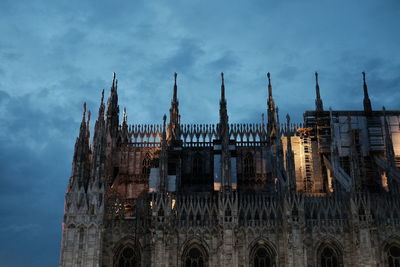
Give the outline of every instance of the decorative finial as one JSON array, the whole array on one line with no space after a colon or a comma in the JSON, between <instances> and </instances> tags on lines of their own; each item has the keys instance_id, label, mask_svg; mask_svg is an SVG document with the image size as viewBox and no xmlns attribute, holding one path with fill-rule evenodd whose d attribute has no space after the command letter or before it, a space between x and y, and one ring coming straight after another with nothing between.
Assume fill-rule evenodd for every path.
<instances>
[{"instance_id":1,"label":"decorative finial","mask_svg":"<svg viewBox=\"0 0 400 267\"><path fill-rule=\"evenodd\" d=\"M177 74L175 71L174 76L174 83L176 86L177 80Z\"/></svg>"},{"instance_id":2,"label":"decorative finial","mask_svg":"<svg viewBox=\"0 0 400 267\"><path fill-rule=\"evenodd\" d=\"M385 112L386 111L385 106L382 106L382 110Z\"/></svg>"},{"instance_id":3,"label":"decorative finial","mask_svg":"<svg viewBox=\"0 0 400 267\"><path fill-rule=\"evenodd\" d=\"M104 101L104 88L102 91L101 103L105 102Z\"/></svg>"},{"instance_id":4,"label":"decorative finial","mask_svg":"<svg viewBox=\"0 0 400 267\"><path fill-rule=\"evenodd\" d=\"M88 123L89 125L91 114L90 109L88 112Z\"/></svg>"},{"instance_id":5,"label":"decorative finial","mask_svg":"<svg viewBox=\"0 0 400 267\"><path fill-rule=\"evenodd\" d=\"M163 119L163 124L165 127L167 117L166 114L164 114Z\"/></svg>"},{"instance_id":6,"label":"decorative finial","mask_svg":"<svg viewBox=\"0 0 400 267\"><path fill-rule=\"evenodd\" d=\"M127 114L126 107L124 107L123 114L123 122L127 123L125 122L127 122Z\"/></svg>"},{"instance_id":7,"label":"decorative finial","mask_svg":"<svg viewBox=\"0 0 400 267\"><path fill-rule=\"evenodd\" d=\"M267 76L269 85L271 85L270 78L270 73L268 71Z\"/></svg>"},{"instance_id":8,"label":"decorative finial","mask_svg":"<svg viewBox=\"0 0 400 267\"><path fill-rule=\"evenodd\" d=\"M86 102L84 102L83 107L84 113L83 111L83 115L85 118L86 110Z\"/></svg>"},{"instance_id":9,"label":"decorative finial","mask_svg":"<svg viewBox=\"0 0 400 267\"><path fill-rule=\"evenodd\" d=\"M318 86L318 72L315 72L316 83Z\"/></svg>"},{"instance_id":10,"label":"decorative finial","mask_svg":"<svg viewBox=\"0 0 400 267\"><path fill-rule=\"evenodd\" d=\"M363 70L362 74L363 78L363 82L365 85L366 81L366 74Z\"/></svg>"},{"instance_id":11,"label":"decorative finial","mask_svg":"<svg viewBox=\"0 0 400 267\"><path fill-rule=\"evenodd\" d=\"M222 84L224 84L224 73L222 71L221 74Z\"/></svg>"}]
</instances>

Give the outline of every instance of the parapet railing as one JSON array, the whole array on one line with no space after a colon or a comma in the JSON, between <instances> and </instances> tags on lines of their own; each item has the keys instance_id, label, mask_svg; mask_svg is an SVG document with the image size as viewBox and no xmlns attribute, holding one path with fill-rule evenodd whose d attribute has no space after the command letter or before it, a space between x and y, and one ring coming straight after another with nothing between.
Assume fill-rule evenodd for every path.
<instances>
[{"instance_id":1,"label":"parapet railing","mask_svg":"<svg viewBox=\"0 0 400 267\"><path fill-rule=\"evenodd\" d=\"M194 192L190 193L155 193L147 194L134 201L124 202L120 199L111 205L116 218L140 218L141 224L153 227L165 227L169 226L180 227L211 227L228 224L244 227L274 227L281 226L284 220L293 223L299 223L304 224L308 227L346 227L353 223L363 224L400 226L400 218L398 210L400 196L396 195L363 194L336 196L308 196L297 194L295 198L265 193L248 193L232 192L228 193L212 192Z\"/></svg>"},{"instance_id":2,"label":"parapet railing","mask_svg":"<svg viewBox=\"0 0 400 267\"><path fill-rule=\"evenodd\" d=\"M204 147L213 145L213 141L219 139L219 124L181 124L178 132L179 136L178 138L184 147ZM231 140L235 140L238 146L262 146L267 139L267 135L266 124L260 123L233 123L229 125L229 136ZM137 125L129 125L127 129L127 143L135 147L157 147L161 145L163 126L160 124L139 124ZM281 124L277 127L282 135L297 135L298 129L302 128L303 124Z\"/></svg>"}]
</instances>

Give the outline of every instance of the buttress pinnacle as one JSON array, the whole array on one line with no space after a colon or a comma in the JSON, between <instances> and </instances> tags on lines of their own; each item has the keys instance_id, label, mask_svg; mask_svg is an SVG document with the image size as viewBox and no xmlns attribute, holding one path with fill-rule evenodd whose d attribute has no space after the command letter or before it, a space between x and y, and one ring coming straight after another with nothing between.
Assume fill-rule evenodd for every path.
<instances>
[{"instance_id":1,"label":"buttress pinnacle","mask_svg":"<svg viewBox=\"0 0 400 267\"><path fill-rule=\"evenodd\" d=\"M316 101L315 99L316 111L318 112L323 111L323 103L320 96L320 89L318 81L318 74L319 73L315 72L316 86Z\"/></svg>"},{"instance_id":2,"label":"buttress pinnacle","mask_svg":"<svg viewBox=\"0 0 400 267\"><path fill-rule=\"evenodd\" d=\"M363 101L364 109L364 110L367 114L368 113L372 112L372 107L368 92L368 90L366 82L366 76L365 72L362 72L363 80L364 99Z\"/></svg>"},{"instance_id":3,"label":"buttress pinnacle","mask_svg":"<svg viewBox=\"0 0 400 267\"><path fill-rule=\"evenodd\" d=\"M268 108L268 122L267 127L268 137L274 139L276 136L277 124L276 126L277 121L276 120L276 110L274 100L272 94L272 88L270 76L270 75L269 71L267 74L268 82L268 104L267 102Z\"/></svg>"},{"instance_id":4,"label":"buttress pinnacle","mask_svg":"<svg viewBox=\"0 0 400 267\"><path fill-rule=\"evenodd\" d=\"M177 74L175 71L174 76L174 88L173 97L173 101L177 101Z\"/></svg>"},{"instance_id":5,"label":"buttress pinnacle","mask_svg":"<svg viewBox=\"0 0 400 267\"><path fill-rule=\"evenodd\" d=\"M224 74L225 73L221 72L221 101L224 100L225 100L225 93L224 78Z\"/></svg>"},{"instance_id":6,"label":"buttress pinnacle","mask_svg":"<svg viewBox=\"0 0 400 267\"><path fill-rule=\"evenodd\" d=\"M168 139L171 140L177 140L179 137L180 126L179 103L177 96L177 74L175 71L174 76L173 97L172 96L170 111L169 109L170 115L170 121L168 127Z\"/></svg>"}]
</instances>

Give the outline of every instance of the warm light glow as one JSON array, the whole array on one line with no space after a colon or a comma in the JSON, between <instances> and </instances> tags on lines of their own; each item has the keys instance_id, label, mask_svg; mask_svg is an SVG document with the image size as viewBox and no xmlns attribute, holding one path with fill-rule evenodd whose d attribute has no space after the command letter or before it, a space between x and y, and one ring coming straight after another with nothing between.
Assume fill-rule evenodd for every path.
<instances>
[{"instance_id":1,"label":"warm light glow","mask_svg":"<svg viewBox=\"0 0 400 267\"><path fill-rule=\"evenodd\" d=\"M334 191L332 177L331 171L328 169L327 168L328 178L328 191L331 193Z\"/></svg>"},{"instance_id":2,"label":"warm light glow","mask_svg":"<svg viewBox=\"0 0 400 267\"><path fill-rule=\"evenodd\" d=\"M381 180L383 188L387 191L389 191L388 184L388 180L385 172L381 174Z\"/></svg>"},{"instance_id":3,"label":"warm light glow","mask_svg":"<svg viewBox=\"0 0 400 267\"><path fill-rule=\"evenodd\" d=\"M217 182L214 182L214 191L220 191L221 187L221 183Z\"/></svg>"}]
</instances>

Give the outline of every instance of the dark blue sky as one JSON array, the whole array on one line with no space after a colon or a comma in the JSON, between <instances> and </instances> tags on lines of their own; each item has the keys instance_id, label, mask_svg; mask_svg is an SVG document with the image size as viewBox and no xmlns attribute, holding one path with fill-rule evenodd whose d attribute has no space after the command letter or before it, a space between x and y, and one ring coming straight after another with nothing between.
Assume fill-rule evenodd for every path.
<instances>
[{"instance_id":1,"label":"dark blue sky","mask_svg":"<svg viewBox=\"0 0 400 267\"><path fill-rule=\"evenodd\" d=\"M281 119L288 111L296 121L300 121L304 110L314 108L314 71L319 71L321 92L325 107L331 106L335 109L362 109L361 71L366 71L373 107L379 110L383 104L389 109L400 109L400 2L396 0L327 1L323 0L285 1L206 1L202 0L160 1L29 1L1 0L0 8L0 266L24 266L41 267L54 266L58 263L65 188L70 175L73 147L81 118L82 104L85 100L96 118L102 88L110 89L112 72L118 72L121 109L127 106L129 123L160 123L164 113L168 112L172 90L173 72L178 72L180 108L183 122L218 122L219 72L225 72L229 116L232 122L258 122L266 107L266 72L271 72L275 100L281 111Z\"/></svg>"}]
</instances>

